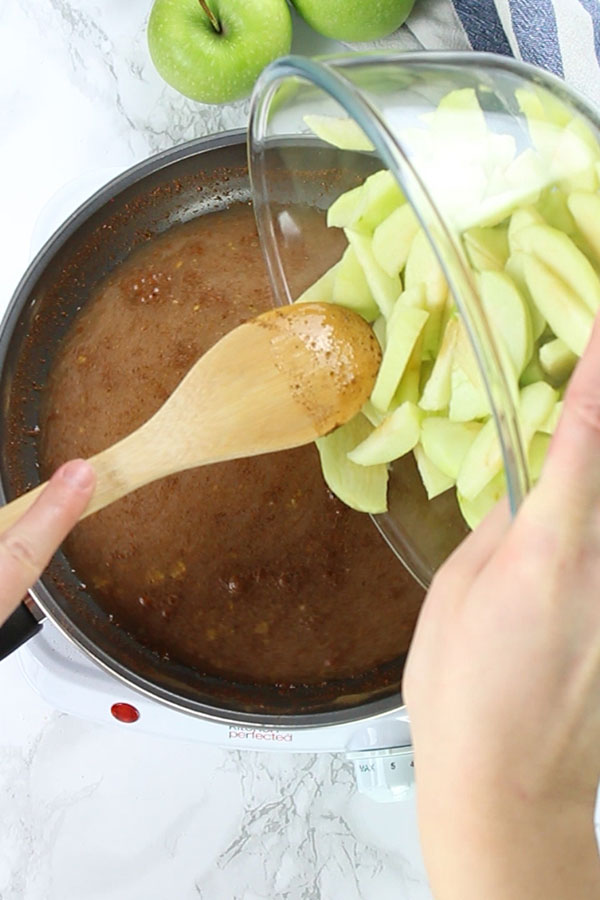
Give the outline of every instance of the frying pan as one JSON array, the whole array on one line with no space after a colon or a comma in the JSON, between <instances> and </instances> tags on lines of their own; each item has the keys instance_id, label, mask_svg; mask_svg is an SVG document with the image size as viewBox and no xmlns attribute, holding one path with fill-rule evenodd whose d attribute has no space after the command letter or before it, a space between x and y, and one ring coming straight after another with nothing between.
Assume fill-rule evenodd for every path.
<instances>
[{"instance_id":1,"label":"frying pan","mask_svg":"<svg viewBox=\"0 0 600 900\"><path fill-rule=\"evenodd\" d=\"M18 285L0 329L0 498L4 501L39 483L37 436L41 388L46 382L54 351L94 286L135 249L173 225L250 198L244 132L232 132L193 141L143 161L101 189L77 210L43 247ZM239 683L164 658L146 648L115 623L76 576L60 551L28 597L0 631L0 658L37 632L45 616L104 668L142 692L186 712L223 720L290 728L327 725L369 717L401 706L399 690L405 654L359 677L291 688ZM330 199L368 173L371 162L353 160L345 167L338 151L320 147L295 147L286 150L285 169L296 154L301 171L315 174L303 181L304 202L325 208ZM286 188L282 179L282 203Z\"/></svg>"}]
</instances>

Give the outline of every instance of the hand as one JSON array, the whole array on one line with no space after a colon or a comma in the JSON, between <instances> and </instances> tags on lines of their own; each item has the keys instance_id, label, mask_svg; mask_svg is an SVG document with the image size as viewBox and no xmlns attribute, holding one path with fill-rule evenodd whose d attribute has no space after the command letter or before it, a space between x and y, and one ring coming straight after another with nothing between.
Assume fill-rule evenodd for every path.
<instances>
[{"instance_id":1,"label":"hand","mask_svg":"<svg viewBox=\"0 0 600 900\"><path fill-rule=\"evenodd\" d=\"M49 560L69 531L74 526L85 509L92 495L95 483L95 475L91 466L83 460L73 460L59 468L35 503L12 528L0 535L0 623L13 612L28 590L39 577Z\"/></svg>"},{"instance_id":2,"label":"hand","mask_svg":"<svg viewBox=\"0 0 600 900\"><path fill-rule=\"evenodd\" d=\"M593 829L593 812L600 771L600 325L598 320L588 347L569 385L561 418L540 480L511 522L507 504L499 505L437 573L423 608L408 659L403 686L413 730L421 838L436 900L506 900L600 897L600 869Z\"/></svg>"}]
</instances>

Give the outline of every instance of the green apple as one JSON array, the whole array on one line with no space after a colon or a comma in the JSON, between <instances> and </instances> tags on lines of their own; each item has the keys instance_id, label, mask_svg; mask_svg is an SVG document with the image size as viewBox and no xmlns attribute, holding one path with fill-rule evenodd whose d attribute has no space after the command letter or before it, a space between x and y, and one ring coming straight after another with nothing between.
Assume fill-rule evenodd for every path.
<instances>
[{"instance_id":1,"label":"green apple","mask_svg":"<svg viewBox=\"0 0 600 900\"><path fill-rule=\"evenodd\" d=\"M291 18L286 0L155 0L149 19L147 35L151 58L159 73L167 83L191 99L207 103L221 103L243 98L250 93L258 75L270 61L290 51L292 31Z\"/></svg>"},{"instance_id":2,"label":"green apple","mask_svg":"<svg viewBox=\"0 0 600 900\"><path fill-rule=\"evenodd\" d=\"M414 0L377 0L377 2L367 2L359 0L291 0L299 13L314 30L330 38L342 41L369 41L389 35L402 25L408 17L414 4Z\"/></svg>"}]
</instances>

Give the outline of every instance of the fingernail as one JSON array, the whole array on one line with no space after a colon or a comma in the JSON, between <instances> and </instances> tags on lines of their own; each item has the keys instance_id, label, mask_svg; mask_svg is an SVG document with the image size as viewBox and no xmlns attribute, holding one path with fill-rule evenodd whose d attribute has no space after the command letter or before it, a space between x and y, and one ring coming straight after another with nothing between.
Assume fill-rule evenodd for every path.
<instances>
[{"instance_id":1,"label":"fingernail","mask_svg":"<svg viewBox=\"0 0 600 900\"><path fill-rule=\"evenodd\" d=\"M60 471L60 475L63 480L71 485L81 489L86 489L93 483L94 475L94 471L90 464L81 458L67 462Z\"/></svg>"}]
</instances>

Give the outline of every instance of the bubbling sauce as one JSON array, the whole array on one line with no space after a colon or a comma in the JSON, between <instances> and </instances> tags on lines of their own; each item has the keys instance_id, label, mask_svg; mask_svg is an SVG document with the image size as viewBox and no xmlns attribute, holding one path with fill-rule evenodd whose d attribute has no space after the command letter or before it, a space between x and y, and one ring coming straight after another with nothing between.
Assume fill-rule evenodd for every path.
<instances>
[{"instance_id":1,"label":"bubbling sauce","mask_svg":"<svg viewBox=\"0 0 600 900\"><path fill-rule=\"evenodd\" d=\"M219 464L178 474L140 489L78 525L64 545L70 563L104 609L144 646L199 670L253 683L312 684L361 674L406 652L424 594L376 531L368 516L348 509L328 491L322 480L316 448L309 446L292 451ZM137 428L159 408L197 358L231 329L271 306L270 292L251 209L242 204L175 227L136 251L98 286L59 350L46 391L42 420L42 465L45 477L66 458L93 455ZM294 263L308 285L343 251L316 217L309 241L298 249Z\"/></svg>"}]
</instances>

